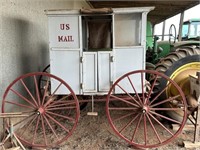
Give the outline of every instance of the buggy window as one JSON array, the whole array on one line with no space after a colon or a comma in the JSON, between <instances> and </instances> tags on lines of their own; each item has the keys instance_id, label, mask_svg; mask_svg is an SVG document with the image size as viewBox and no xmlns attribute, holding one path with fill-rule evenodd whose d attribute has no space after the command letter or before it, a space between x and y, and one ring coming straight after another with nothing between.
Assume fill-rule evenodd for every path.
<instances>
[{"instance_id":1,"label":"buggy window","mask_svg":"<svg viewBox=\"0 0 200 150\"><path fill-rule=\"evenodd\" d=\"M111 50L112 46L111 40L112 42L111 21L111 16L109 15L102 16L104 15L100 16L83 16L83 46L85 51L90 51L107 50Z\"/></svg>"},{"instance_id":2,"label":"buggy window","mask_svg":"<svg viewBox=\"0 0 200 150\"><path fill-rule=\"evenodd\" d=\"M115 46L118 47L136 46L141 45L141 20L142 16L141 13L137 13L133 14L119 14L115 15L114 25L115 35Z\"/></svg>"}]
</instances>

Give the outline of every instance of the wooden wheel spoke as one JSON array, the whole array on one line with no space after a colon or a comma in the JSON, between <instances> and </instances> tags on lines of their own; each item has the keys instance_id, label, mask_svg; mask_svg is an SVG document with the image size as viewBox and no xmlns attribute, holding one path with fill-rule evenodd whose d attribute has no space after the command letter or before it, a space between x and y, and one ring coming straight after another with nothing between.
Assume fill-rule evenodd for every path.
<instances>
[{"instance_id":1,"label":"wooden wheel spoke","mask_svg":"<svg viewBox=\"0 0 200 150\"><path fill-rule=\"evenodd\" d=\"M152 93L155 86L155 84L158 78L158 75L156 75L156 76L150 90L148 93L148 95L147 99L149 100L150 96L151 96L151 92Z\"/></svg>"},{"instance_id":2,"label":"wooden wheel spoke","mask_svg":"<svg viewBox=\"0 0 200 150\"><path fill-rule=\"evenodd\" d=\"M68 134L69 132L70 131L59 122L52 117L50 115L46 114L48 118L49 118L55 123L61 127L63 130L64 128L64 132L65 130Z\"/></svg>"},{"instance_id":3,"label":"wooden wheel spoke","mask_svg":"<svg viewBox=\"0 0 200 150\"><path fill-rule=\"evenodd\" d=\"M150 106L153 107L166 103L171 101L179 97L180 97L180 95L176 95L176 96L168 98L169 99L163 100L161 101Z\"/></svg>"},{"instance_id":4,"label":"wooden wheel spoke","mask_svg":"<svg viewBox=\"0 0 200 150\"><path fill-rule=\"evenodd\" d=\"M47 106L48 109L54 108L58 108L64 106L70 106L71 104L75 104L75 102L71 103L65 103L67 104L63 103L65 104L61 104L50 106L50 104L48 108Z\"/></svg>"},{"instance_id":5,"label":"wooden wheel spoke","mask_svg":"<svg viewBox=\"0 0 200 150\"><path fill-rule=\"evenodd\" d=\"M52 115L56 116L67 119L71 121L75 121L75 119L67 116L62 115L48 111L47 112L47 113Z\"/></svg>"},{"instance_id":6,"label":"wooden wheel spoke","mask_svg":"<svg viewBox=\"0 0 200 150\"><path fill-rule=\"evenodd\" d=\"M70 106L68 107L60 107L56 108L58 107L53 108L55 107L51 108L47 108L46 110L50 111L54 110L58 110L69 109L76 109L76 106Z\"/></svg>"},{"instance_id":7,"label":"wooden wheel spoke","mask_svg":"<svg viewBox=\"0 0 200 150\"><path fill-rule=\"evenodd\" d=\"M113 118L113 122L115 122L128 117L136 113L134 112L127 114L120 117L118 117L114 119Z\"/></svg>"},{"instance_id":8,"label":"wooden wheel spoke","mask_svg":"<svg viewBox=\"0 0 200 150\"><path fill-rule=\"evenodd\" d=\"M60 87L61 87L62 83L60 83L54 91L51 96L51 99L53 97Z\"/></svg>"},{"instance_id":9,"label":"wooden wheel spoke","mask_svg":"<svg viewBox=\"0 0 200 150\"><path fill-rule=\"evenodd\" d=\"M171 83L172 82L168 83L166 87L156 95L156 97L151 101L149 105L150 105L155 101L157 100L160 95L161 97L161 94L163 94Z\"/></svg>"},{"instance_id":10,"label":"wooden wheel spoke","mask_svg":"<svg viewBox=\"0 0 200 150\"><path fill-rule=\"evenodd\" d=\"M67 100L71 95L72 97L72 93L69 94L65 96L64 96L56 101L54 102L56 103L64 100L67 101Z\"/></svg>"},{"instance_id":11,"label":"wooden wheel spoke","mask_svg":"<svg viewBox=\"0 0 200 150\"><path fill-rule=\"evenodd\" d=\"M66 99L72 95L72 93L70 93L70 94L59 99L55 101L54 101L47 106L47 107L52 106L57 104L62 103L66 101ZM65 101L63 101L64 99ZM75 102L74 101L74 103L75 103Z\"/></svg>"},{"instance_id":12,"label":"wooden wheel spoke","mask_svg":"<svg viewBox=\"0 0 200 150\"><path fill-rule=\"evenodd\" d=\"M139 108L139 106L131 102L119 97L112 95L109 96L111 97L121 101L136 107Z\"/></svg>"},{"instance_id":13,"label":"wooden wheel spoke","mask_svg":"<svg viewBox=\"0 0 200 150\"><path fill-rule=\"evenodd\" d=\"M183 110L185 108L151 108L149 109L155 111L155 110L168 111L178 111L182 109Z\"/></svg>"},{"instance_id":14,"label":"wooden wheel spoke","mask_svg":"<svg viewBox=\"0 0 200 150\"><path fill-rule=\"evenodd\" d=\"M20 135L20 136L24 136L23 135L26 131L29 127L30 128L34 121L37 119L38 115L35 114L34 119L33 117L32 122L30 119L30 121L27 125L23 131Z\"/></svg>"},{"instance_id":15,"label":"wooden wheel spoke","mask_svg":"<svg viewBox=\"0 0 200 150\"><path fill-rule=\"evenodd\" d=\"M119 129L119 133L120 133L125 130L128 126L130 126L132 122L133 122L138 118L139 114L137 114L134 118L127 123L120 131Z\"/></svg>"},{"instance_id":16,"label":"wooden wheel spoke","mask_svg":"<svg viewBox=\"0 0 200 150\"><path fill-rule=\"evenodd\" d=\"M22 95L18 92L12 89L10 89L11 91L17 95L22 99L31 105L35 108L36 108L36 105L34 104L29 100Z\"/></svg>"},{"instance_id":17,"label":"wooden wheel spoke","mask_svg":"<svg viewBox=\"0 0 200 150\"><path fill-rule=\"evenodd\" d=\"M76 105L76 102L74 101L62 101L60 102L55 104L51 104L46 107L47 108L59 107L64 106L68 106L72 105L70 106Z\"/></svg>"},{"instance_id":18,"label":"wooden wheel spoke","mask_svg":"<svg viewBox=\"0 0 200 150\"><path fill-rule=\"evenodd\" d=\"M171 118L164 116L153 111L150 111L151 113L165 119L173 122L179 124L180 124L182 123Z\"/></svg>"},{"instance_id":19,"label":"wooden wheel spoke","mask_svg":"<svg viewBox=\"0 0 200 150\"><path fill-rule=\"evenodd\" d=\"M20 79L20 81L28 93L30 95L36 106L39 106L35 99L26 85L22 79Z\"/></svg>"},{"instance_id":20,"label":"wooden wheel spoke","mask_svg":"<svg viewBox=\"0 0 200 150\"><path fill-rule=\"evenodd\" d=\"M21 104L19 103L6 100L5 102L11 104L22 107L31 109L35 110L35 108L27 105Z\"/></svg>"},{"instance_id":21,"label":"wooden wheel spoke","mask_svg":"<svg viewBox=\"0 0 200 150\"><path fill-rule=\"evenodd\" d=\"M147 145L147 139L148 141L147 136L147 127L146 122L147 124L146 119L146 114L143 114L144 116L143 120L144 124L144 137L145 145Z\"/></svg>"},{"instance_id":22,"label":"wooden wheel spoke","mask_svg":"<svg viewBox=\"0 0 200 150\"><path fill-rule=\"evenodd\" d=\"M146 99L145 101L144 90L144 75L142 71L141 73L141 81L142 95L142 101L144 105L145 103Z\"/></svg>"},{"instance_id":23,"label":"wooden wheel spoke","mask_svg":"<svg viewBox=\"0 0 200 150\"><path fill-rule=\"evenodd\" d=\"M38 102L39 107L41 104L39 91L38 86L37 80L35 75L32 77L34 77L34 81L36 93L36 95Z\"/></svg>"},{"instance_id":24,"label":"wooden wheel spoke","mask_svg":"<svg viewBox=\"0 0 200 150\"><path fill-rule=\"evenodd\" d=\"M44 142L45 140L45 145L47 145L47 140L46 133L46 129L44 123L43 115L41 115L41 119L43 132Z\"/></svg>"},{"instance_id":25,"label":"wooden wheel spoke","mask_svg":"<svg viewBox=\"0 0 200 150\"><path fill-rule=\"evenodd\" d=\"M46 117L47 116L43 116L48 125L55 136L56 136L57 140L59 140L58 136L53 128Z\"/></svg>"},{"instance_id":26,"label":"wooden wheel spoke","mask_svg":"<svg viewBox=\"0 0 200 150\"><path fill-rule=\"evenodd\" d=\"M159 121L150 113L149 114L158 124L170 134L173 136L175 135L168 129Z\"/></svg>"},{"instance_id":27,"label":"wooden wheel spoke","mask_svg":"<svg viewBox=\"0 0 200 150\"><path fill-rule=\"evenodd\" d=\"M142 118L143 114L140 114L140 116L139 121L138 121L133 133L132 137L131 142L133 142L135 136L138 130L138 128L140 125Z\"/></svg>"},{"instance_id":28,"label":"wooden wheel spoke","mask_svg":"<svg viewBox=\"0 0 200 150\"><path fill-rule=\"evenodd\" d=\"M129 76L127 76L128 79L131 85L131 86L133 89L139 101L138 105L141 106L142 105L142 101L135 88Z\"/></svg>"},{"instance_id":29,"label":"wooden wheel spoke","mask_svg":"<svg viewBox=\"0 0 200 150\"><path fill-rule=\"evenodd\" d=\"M34 113L26 117L18 122L12 125L15 126L16 126L21 123L27 120L30 120L33 116L34 115L36 114Z\"/></svg>"},{"instance_id":30,"label":"wooden wheel spoke","mask_svg":"<svg viewBox=\"0 0 200 150\"><path fill-rule=\"evenodd\" d=\"M34 144L35 139L37 132L40 120L40 117L42 116L38 116L36 125L34 131L33 139L32 140L32 144Z\"/></svg>"},{"instance_id":31,"label":"wooden wheel spoke","mask_svg":"<svg viewBox=\"0 0 200 150\"><path fill-rule=\"evenodd\" d=\"M135 98L134 97L130 95L127 91L118 84L116 85L129 96L133 101L137 103L137 105L134 105L138 107L141 105L135 100ZM132 104L133 104L133 103L132 102Z\"/></svg>"},{"instance_id":32,"label":"wooden wheel spoke","mask_svg":"<svg viewBox=\"0 0 200 150\"><path fill-rule=\"evenodd\" d=\"M48 91L50 78L48 78L48 80L46 82L45 89L42 100L42 105L44 105L44 101Z\"/></svg>"},{"instance_id":33,"label":"wooden wheel spoke","mask_svg":"<svg viewBox=\"0 0 200 150\"><path fill-rule=\"evenodd\" d=\"M153 130L156 135L156 136L160 143L162 143L161 138L160 138L158 133L155 128L155 127L152 122L149 116L148 115L147 113L147 119L148 119Z\"/></svg>"},{"instance_id":34,"label":"wooden wheel spoke","mask_svg":"<svg viewBox=\"0 0 200 150\"><path fill-rule=\"evenodd\" d=\"M109 110L137 110L139 108L131 107L109 107Z\"/></svg>"},{"instance_id":35,"label":"wooden wheel spoke","mask_svg":"<svg viewBox=\"0 0 200 150\"><path fill-rule=\"evenodd\" d=\"M52 95L48 98L48 100L44 105L44 107L46 107L51 103L55 101L55 99L53 98L55 94L62 84L61 82L54 91Z\"/></svg>"}]
</instances>

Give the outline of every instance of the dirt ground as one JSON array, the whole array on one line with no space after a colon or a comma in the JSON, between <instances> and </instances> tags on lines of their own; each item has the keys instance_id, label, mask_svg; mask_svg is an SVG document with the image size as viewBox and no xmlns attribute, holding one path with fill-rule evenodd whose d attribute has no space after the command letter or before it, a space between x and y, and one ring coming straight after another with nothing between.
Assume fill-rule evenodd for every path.
<instances>
[{"instance_id":1,"label":"dirt ground","mask_svg":"<svg viewBox=\"0 0 200 150\"><path fill-rule=\"evenodd\" d=\"M71 149L80 150L131 150L138 149L133 147L132 147L125 142L127 141L125 141L116 135L112 130L108 122L108 120L106 116L105 107L105 103L96 103L95 106L95 111L99 112L98 113L98 116L88 116L86 112L91 111L91 106L89 103L87 106L84 110L81 111L81 114L79 122L77 127L75 131L71 137L65 142L64 142L60 148L60 149L65 150ZM182 144L184 140L190 140L190 142L193 138L193 133L195 132L189 131L183 131L175 140L167 145L165 145L161 147L155 148L150 149L153 150L185 150L187 149L183 147L183 144ZM190 150L195 150L199 149L200 150L200 148L194 148Z\"/></svg>"},{"instance_id":2,"label":"dirt ground","mask_svg":"<svg viewBox=\"0 0 200 150\"><path fill-rule=\"evenodd\" d=\"M138 149L131 146L113 132L108 122L108 121L105 110L105 103L95 103L95 111L99 112L98 113L98 116L89 116L88 117L87 112L91 111L91 104L89 103L86 108L81 111L80 119L79 120L78 125L75 131L72 135L68 140L64 142L56 148L55 148L51 150L133 150ZM168 144L161 147L155 148L150 149L153 150L185 150L187 149L183 147L183 144L182 144L184 140L189 141L187 140L192 141L193 139L193 131L183 131L177 138ZM194 149L189 149L192 150L200 150L200 148L192 148ZM156 137L151 137L154 138Z\"/></svg>"}]
</instances>

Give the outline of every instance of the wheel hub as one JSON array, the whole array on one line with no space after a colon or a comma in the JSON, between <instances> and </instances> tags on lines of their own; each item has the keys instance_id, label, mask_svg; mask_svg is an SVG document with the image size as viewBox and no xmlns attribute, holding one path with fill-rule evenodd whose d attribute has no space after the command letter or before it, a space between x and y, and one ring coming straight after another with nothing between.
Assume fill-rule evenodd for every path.
<instances>
[{"instance_id":1,"label":"wheel hub","mask_svg":"<svg viewBox=\"0 0 200 150\"><path fill-rule=\"evenodd\" d=\"M39 108L37 113L39 114L37 115L45 114L45 109L42 107Z\"/></svg>"},{"instance_id":2,"label":"wheel hub","mask_svg":"<svg viewBox=\"0 0 200 150\"><path fill-rule=\"evenodd\" d=\"M143 113L147 113L149 111L149 107L147 106L143 106L142 111Z\"/></svg>"}]
</instances>

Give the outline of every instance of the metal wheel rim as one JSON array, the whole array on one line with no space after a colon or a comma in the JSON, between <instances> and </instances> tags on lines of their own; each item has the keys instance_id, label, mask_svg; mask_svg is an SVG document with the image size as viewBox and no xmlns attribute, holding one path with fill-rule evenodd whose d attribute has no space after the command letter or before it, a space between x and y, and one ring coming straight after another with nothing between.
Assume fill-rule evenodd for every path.
<instances>
[{"instance_id":1,"label":"metal wheel rim","mask_svg":"<svg viewBox=\"0 0 200 150\"><path fill-rule=\"evenodd\" d=\"M188 75L196 76L196 72L200 69L200 62L191 62L193 63L189 63L182 66L175 71L173 73L170 77L170 79L171 79L177 83L183 91L185 95L186 95L190 94L188 90L189 88L187 87L191 85L189 85L189 80ZM167 90L166 95L169 97L175 95L177 91L172 87L168 89ZM186 87L188 88L185 88Z\"/></svg>"}]
</instances>

